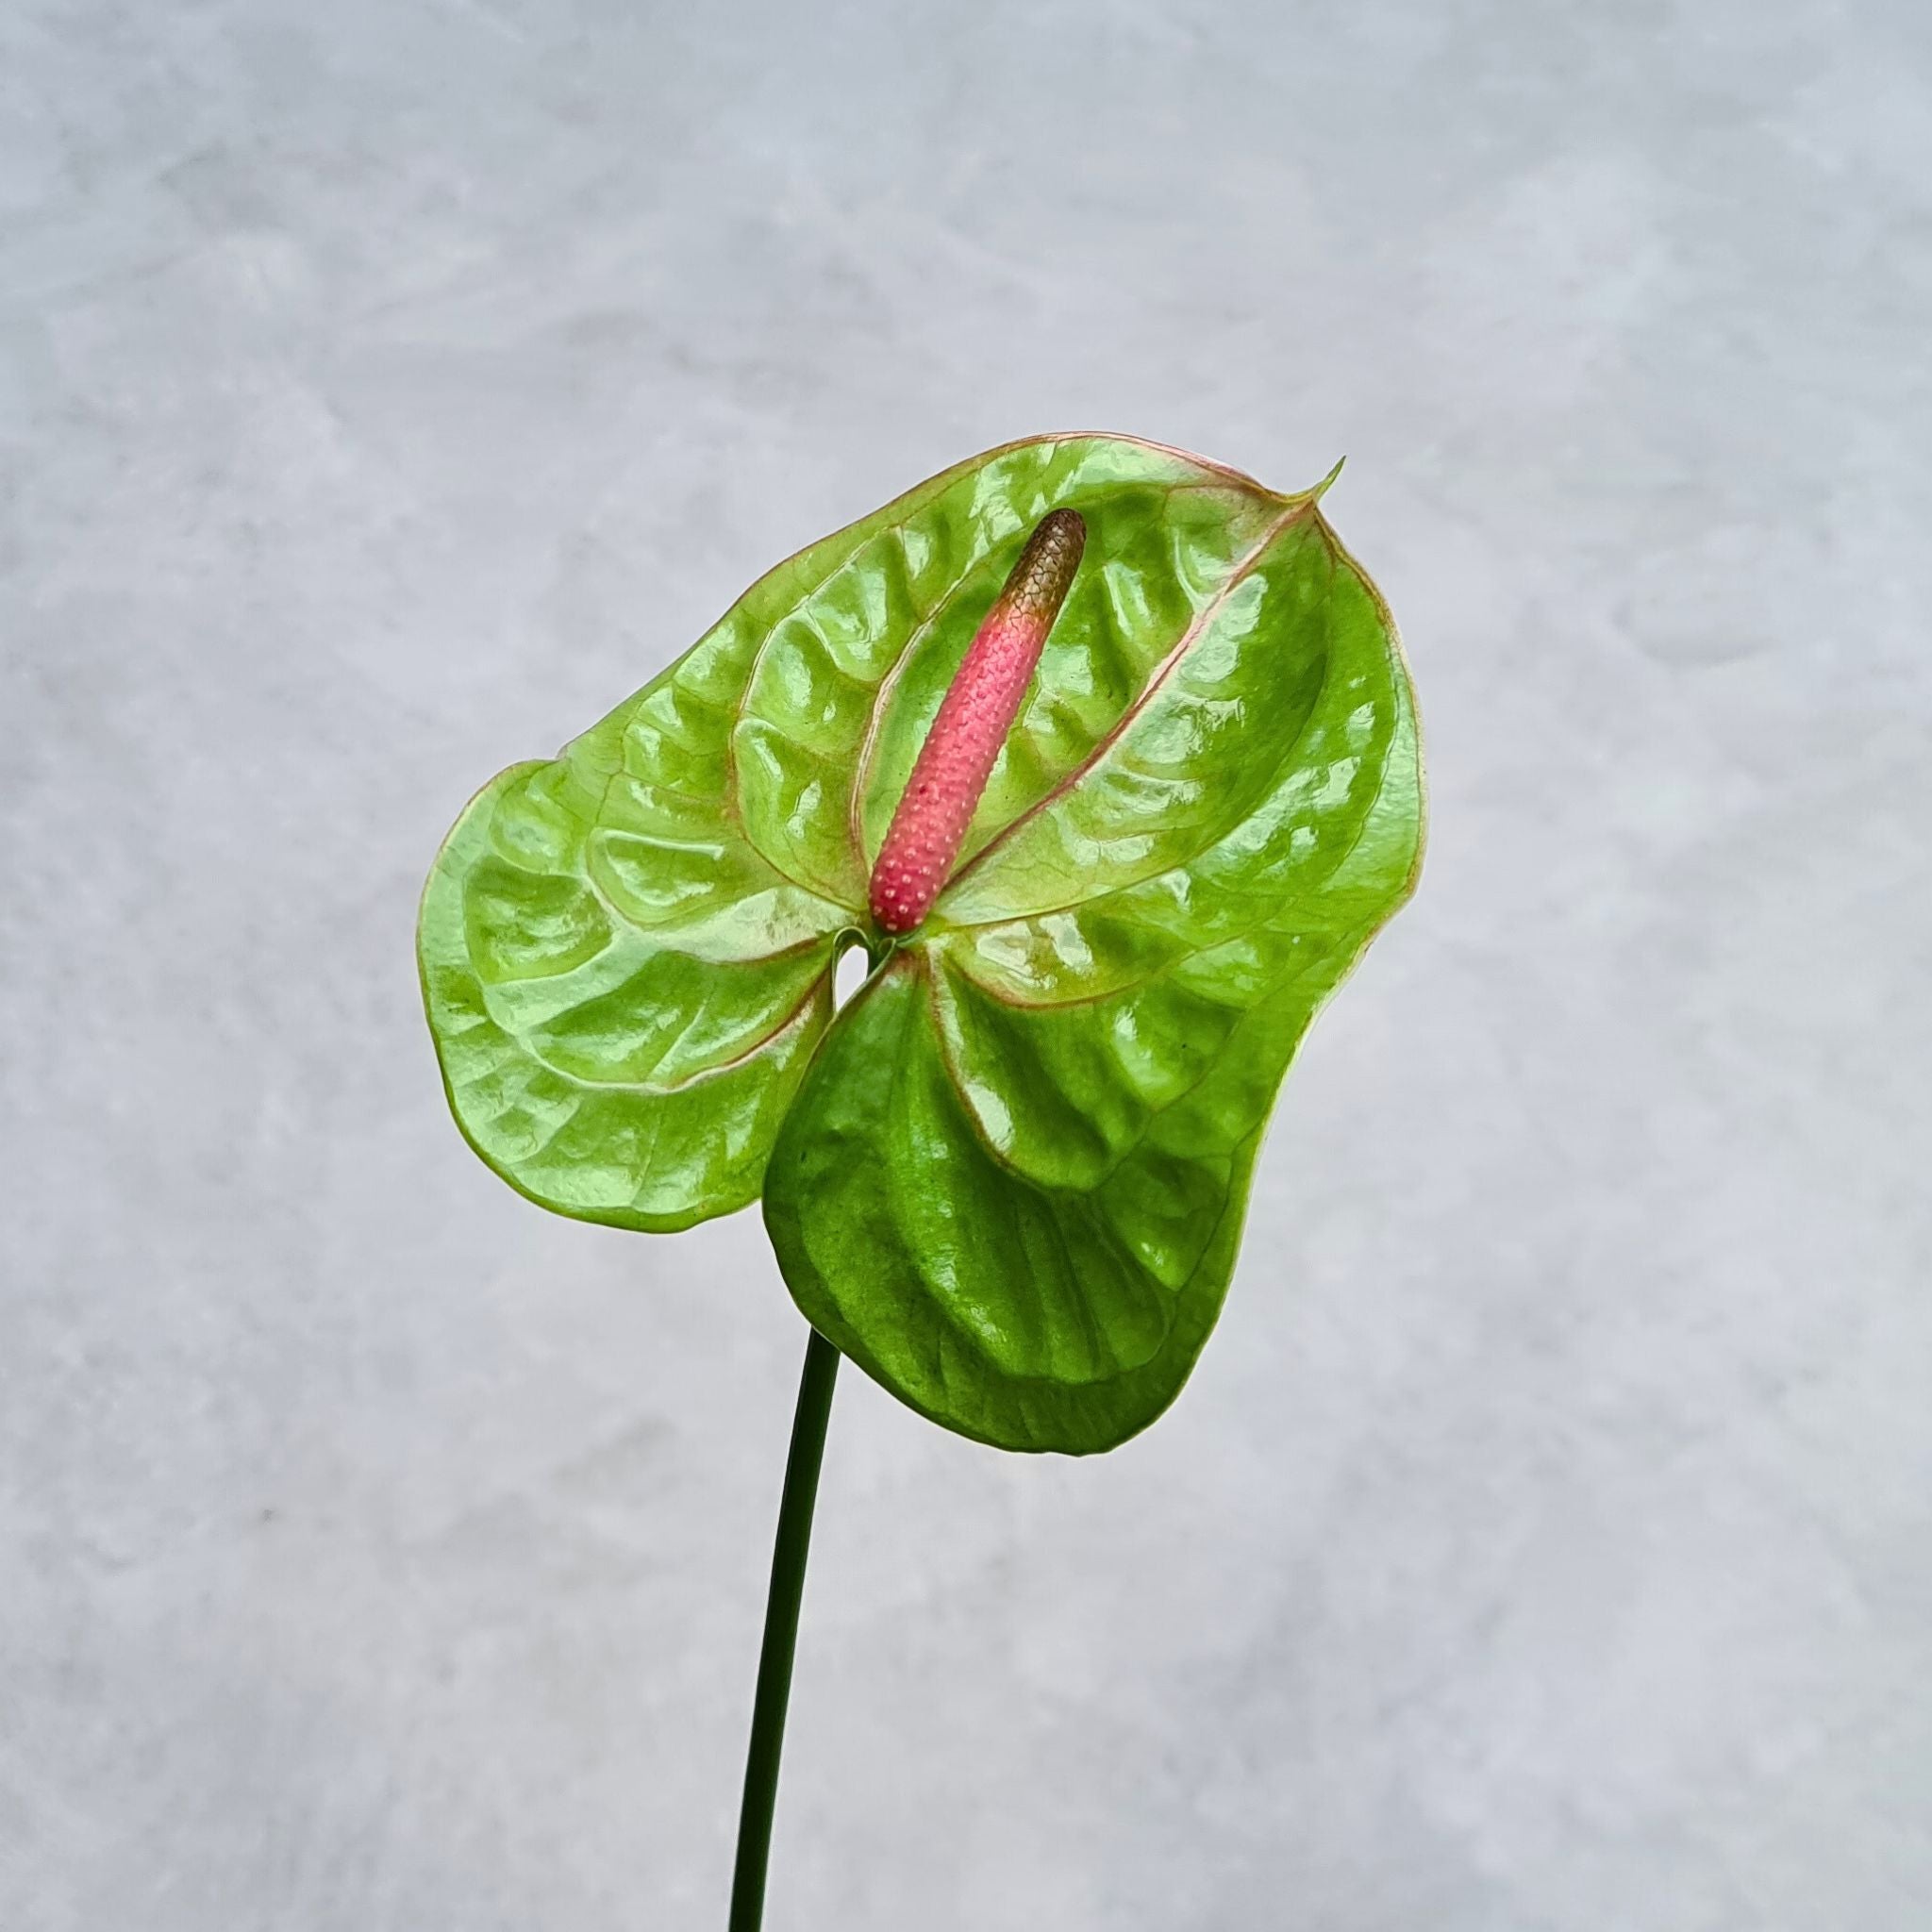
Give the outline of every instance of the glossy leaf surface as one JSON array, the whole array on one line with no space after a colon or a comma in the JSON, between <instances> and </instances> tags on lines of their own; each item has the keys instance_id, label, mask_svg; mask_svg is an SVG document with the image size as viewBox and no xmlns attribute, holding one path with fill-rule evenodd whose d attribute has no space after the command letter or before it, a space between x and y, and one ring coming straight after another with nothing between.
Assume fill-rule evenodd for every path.
<instances>
[{"instance_id":1,"label":"glossy leaf surface","mask_svg":"<svg viewBox=\"0 0 1932 1932\"><path fill-rule=\"evenodd\" d=\"M640 1227L677 1227L765 1193L767 1222L791 1292L821 1332L916 1408L960 1431L1012 1448L1105 1449L1147 1423L1174 1397L1214 1321L1231 1272L1256 1148L1283 1073L1313 1012L1414 884L1423 822L1413 701L1386 609L1306 494L1288 498L1196 458L1124 439L1070 436L1014 445L952 470L765 577L690 655L555 761L505 773L458 822L425 893L421 942L425 991L454 1107L474 1145L517 1186L559 1210ZM923 926L895 943L870 924L867 877L941 695L1032 527L1062 507L1086 520L1088 551L944 891ZM864 937L877 963L864 989L834 1020L829 979L840 946Z\"/></svg>"}]
</instances>

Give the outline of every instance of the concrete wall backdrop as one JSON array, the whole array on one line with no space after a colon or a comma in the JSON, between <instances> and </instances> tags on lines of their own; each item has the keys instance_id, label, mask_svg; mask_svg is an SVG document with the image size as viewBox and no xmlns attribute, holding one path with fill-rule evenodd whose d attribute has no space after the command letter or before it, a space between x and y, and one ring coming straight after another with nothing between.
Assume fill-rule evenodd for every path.
<instances>
[{"instance_id":1,"label":"concrete wall backdrop","mask_svg":"<svg viewBox=\"0 0 1932 1932\"><path fill-rule=\"evenodd\" d=\"M1316 1031L1277 1115L1228 1312L1189 1393L1156 1431L1100 1463L1008 1460L931 1431L851 1374L836 1408L774 1860L772 1931L1912 1932L1932 1923L1932 1241L1927 821L1932 819L1932 12L1903 0L1528 0L675 7L627 0L10 0L0 15L0 1915L7 1932L672 1932L720 1925L765 1564L802 1335L752 1217L656 1242L551 1221L491 1179L446 1121L412 979L414 896L454 809L498 765L552 748L670 659L767 563L975 447L1044 427L1114 426L1198 448L1293 487L1351 458L1330 508L1404 619L1429 727L1436 820L1424 890Z\"/></svg>"}]
</instances>

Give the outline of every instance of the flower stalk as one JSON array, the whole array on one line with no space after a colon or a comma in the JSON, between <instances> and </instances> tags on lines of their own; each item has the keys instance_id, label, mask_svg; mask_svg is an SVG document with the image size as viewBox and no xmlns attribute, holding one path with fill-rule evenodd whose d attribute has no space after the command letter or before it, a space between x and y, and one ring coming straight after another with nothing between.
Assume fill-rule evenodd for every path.
<instances>
[{"instance_id":1,"label":"flower stalk","mask_svg":"<svg viewBox=\"0 0 1932 1932\"><path fill-rule=\"evenodd\" d=\"M816 1495L840 1356L835 1346L813 1330L808 1335L779 1513L743 1790L727 1932L760 1932L780 1761Z\"/></svg>"}]
</instances>

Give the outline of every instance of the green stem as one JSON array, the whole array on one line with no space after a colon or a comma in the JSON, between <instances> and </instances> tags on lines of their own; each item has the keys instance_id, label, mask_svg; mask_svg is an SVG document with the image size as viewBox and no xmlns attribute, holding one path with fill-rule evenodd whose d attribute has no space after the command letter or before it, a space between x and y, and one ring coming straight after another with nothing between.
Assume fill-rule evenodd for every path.
<instances>
[{"instance_id":1,"label":"green stem","mask_svg":"<svg viewBox=\"0 0 1932 1932\"><path fill-rule=\"evenodd\" d=\"M808 1340L799 1391L778 1521L743 1788L728 1932L758 1932L762 1917L770 1842L800 1608L814 1507L839 1357L837 1349L813 1329Z\"/></svg>"}]
</instances>

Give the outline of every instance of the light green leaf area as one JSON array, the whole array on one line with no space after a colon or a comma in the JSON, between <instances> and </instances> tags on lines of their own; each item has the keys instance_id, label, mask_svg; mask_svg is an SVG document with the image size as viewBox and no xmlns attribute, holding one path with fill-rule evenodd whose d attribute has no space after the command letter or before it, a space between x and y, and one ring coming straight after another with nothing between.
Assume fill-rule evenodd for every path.
<instances>
[{"instance_id":1,"label":"light green leaf area","mask_svg":"<svg viewBox=\"0 0 1932 1932\"><path fill-rule=\"evenodd\" d=\"M964 463L777 568L680 661L551 763L512 768L477 797L452 833L425 891L420 940L425 995L454 1110L475 1147L515 1186L559 1211L641 1228L678 1227L763 1196L785 1279L808 1319L887 1388L946 1426L1009 1448L1098 1451L1144 1427L1176 1394L1216 1317L1232 1270L1256 1149L1289 1060L1314 1012L1414 885L1424 824L1415 708L1388 612L1306 494L1285 497L1200 459L1123 438L1039 438ZM946 890L919 932L889 945L865 913L868 874L941 696L1034 524L1061 506L1086 518L1087 553ZM834 1019L830 977L841 947L864 941L876 965L863 991Z\"/></svg>"}]
</instances>

